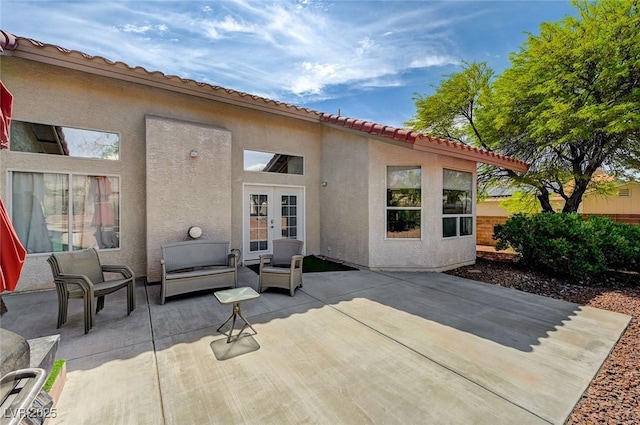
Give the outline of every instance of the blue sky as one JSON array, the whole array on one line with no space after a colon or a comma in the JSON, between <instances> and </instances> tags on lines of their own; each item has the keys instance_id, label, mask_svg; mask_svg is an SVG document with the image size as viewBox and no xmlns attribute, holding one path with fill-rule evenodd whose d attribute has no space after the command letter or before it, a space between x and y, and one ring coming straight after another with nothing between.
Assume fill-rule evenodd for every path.
<instances>
[{"instance_id":1,"label":"blue sky","mask_svg":"<svg viewBox=\"0 0 640 425\"><path fill-rule=\"evenodd\" d=\"M400 127L415 114L414 94L430 94L446 74L459 70L460 61L485 61L498 73L509 66L508 53L517 51L529 32L538 34L540 22L557 21L575 12L569 1L488 0L410 1L357 0L345 1L301 0L264 1L259 0L207 1L112 1L23 1L3 0L0 4L0 28L11 33L155 71L159 71L329 113L340 113L345 116Z\"/></svg>"}]
</instances>

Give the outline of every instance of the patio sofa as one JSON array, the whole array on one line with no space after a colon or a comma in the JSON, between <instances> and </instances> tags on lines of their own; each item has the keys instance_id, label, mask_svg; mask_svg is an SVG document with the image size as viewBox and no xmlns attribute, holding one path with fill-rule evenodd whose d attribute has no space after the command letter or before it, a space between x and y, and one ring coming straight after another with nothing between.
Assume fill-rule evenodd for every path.
<instances>
[{"instance_id":1,"label":"patio sofa","mask_svg":"<svg viewBox=\"0 0 640 425\"><path fill-rule=\"evenodd\" d=\"M198 291L219 288L237 287L237 270L239 259L239 249L229 250L229 242L223 242L207 240L194 240L173 243L162 245L162 259L161 304L165 304L166 297Z\"/></svg>"}]
</instances>

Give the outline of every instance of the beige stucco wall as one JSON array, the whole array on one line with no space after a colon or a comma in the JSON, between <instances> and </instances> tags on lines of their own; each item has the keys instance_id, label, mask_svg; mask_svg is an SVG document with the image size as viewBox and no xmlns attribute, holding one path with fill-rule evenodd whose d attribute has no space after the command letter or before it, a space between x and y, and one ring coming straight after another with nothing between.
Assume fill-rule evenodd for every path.
<instances>
[{"instance_id":1,"label":"beige stucco wall","mask_svg":"<svg viewBox=\"0 0 640 425\"><path fill-rule=\"evenodd\" d=\"M120 133L121 161L106 161L0 151L0 196L7 198L7 170L66 172L115 175L121 178L121 247L117 250L99 252L104 262L130 265L138 277L147 275L147 152L146 116L154 116L175 122L192 123L194 127L211 128L204 133L224 143L227 150L230 137L231 175L224 183L226 187L225 198L230 200L231 227L225 236L230 238L232 247L242 246L242 182L304 186L306 199L305 233L307 253L318 253L320 249L320 215L319 208L321 129L319 124L271 114L169 91L70 70L13 57L1 56L0 76L14 96L14 119ZM243 172L243 152L245 148L305 156L305 175L301 176ZM28 255L18 287L18 291L51 288L53 284L46 254ZM184 128L190 137L180 137L175 131L172 138L180 155L188 154L194 143L190 136L201 134L188 125ZM169 225L172 232L181 233L178 225ZM157 253L158 247L148 247ZM197 143L209 143L203 139Z\"/></svg>"},{"instance_id":2,"label":"beige stucco wall","mask_svg":"<svg viewBox=\"0 0 640 425\"><path fill-rule=\"evenodd\" d=\"M591 193L586 193L579 208L579 212L583 214L618 215L635 215L640 214L640 183L631 182L619 185L618 190L625 189L629 189L629 196L620 196L617 192L613 194L607 195ZM500 216L507 217L511 215L508 211L503 208L500 203L504 198L490 198L480 201L477 205L477 216ZM556 195L551 200L553 206L556 211L562 211L565 202Z\"/></svg>"},{"instance_id":3,"label":"beige stucco wall","mask_svg":"<svg viewBox=\"0 0 640 425\"><path fill-rule=\"evenodd\" d=\"M5 150L0 151L0 193L5 201L8 193L7 178L9 170L64 173L117 175L120 179L121 189L121 216L120 249L103 251L99 255L105 263L130 265L136 274L143 275L145 270L144 245L145 224L144 209L145 205L144 176L145 170L144 123L135 112L134 94L129 92L127 87L112 81L16 58L4 56L0 58L0 76L14 97L13 119L120 133L120 161L110 161L13 152ZM19 291L49 288L53 287L52 275L47 261L48 254L28 254L17 289ZM133 106L133 113L128 113L124 105Z\"/></svg>"},{"instance_id":4,"label":"beige stucco wall","mask_svg":"<svg viewBox=\"0 0 640 425\"><path fill-rule=\"evenodd\" d=\"M146 140L147 144L146 167L146 210L147 230L146 235L147 257L147 280L151 282L161 281L161 245L168 243L187 239L187 229L192 226L198 226L203 230L202 239L231 240L231 133L225 129L148 115L146 119ZM197 151L197 157L190 157L191 150Z\"/></svg>"},{"instance_id":5,"label":"beige stucco wall","mask_svg":"<svg viewBox=\"0 0 640 425\"><path fill-rule=\"evenodd\" d=\"M476 212L478 217L510 217L511 213L506 209L502 205L504 201L508 201L510 199L507 195L502 197L498 197L486 198L476 203ZM564 205L564 200L557 195L550 197L550 203L556 212L561 212ZM541 208L538 200L534 199L532 200L532 208L536 208L539 213Z\"/></svg>"},{"instance_id":6,"label":"beige stucco wall","mask_svg":"<svg viewBox=\"0 0 640 425\"><path fill-rule=\"evenodd\" d=\"M322 254L373 268L399 268L439 270L475 261L475 237L442 239L441 234L442 167L475 172L475 162L416 151L407 146L366 137L362 134L309 121L241 107L163 89L146 86L3 55L0 59L0 76L14 96L14 119L119 133L121 158L118 162L0 151L0 195L6 198L8 170L114 175L120 177L121 191L120 249L99 252L104 262L129 265L138 276L148 276L150 281L158 280L160 245L171 240L184 240L189 225L198 225L204 229L206 237L230 239L232 247L241 247L243 235L243 184L295 186L303 188L305 198L305 250L307 254ZM386 165L420 164L423 168L423 238L418 241L385 240L385 215ZM259 150L304 157L304 175L257 173L243 170L243 149ZM18 290L53 288L46 254L28 255ZM199 158L188 158L190 149L198 150Z\"/></svg>"},{"instance_id":7,"label":"beige stucco wall","mask_svg":"<svg viewBox=\"0 0 640 425\"><path fill-rule=\"evenodd\" d=\"M232 156L233 160L232 175L232 243L237 247L242 247L243 207L243 183L250 184L299 187L304 189L306 207L304 210L305 232L305 244L304 251L308 254L317 254L320 250L320 208L319 204L321 137L321 128L319 124L300 121L264 113L243 113L239 110L236 116L229 124L232 131ZM303 157L304 167L304 175L244 171L244 149L292 155Z\"/></svg>"},{"instance_id":8,"label":"beige stucco wall","mask_svg":"<svg viewBox=\"0 0 640 425\"><path fill-rule=\"evenodd\" d=\"M322 157L322 180L327 182L326 186L321 186L320 192L321 236L321 254L356 264L368 266L369 262L369 191L368 180L369 144L367 138L326 127L323 132Z\"/></svg>"},{"instance_id":9,"label":"beige stucco wall","mask_svg":"<svg viewBox=\"0 0 640 425\"><path fill-rule=\"evenodd\" d=\"M627 183L619 186L618 189L629 189L629 196L619 196L618 193L610 195L603 195L591 194L584 197L581 210L585 214L640 214L640 183Z\"/></svg>"},{"instance_id":10,"label":"beige stucco wall","mask_svg":"<svg viewBox=\"0 0 640 425\"><path fill-rule=\"evenodd\" d=\"M478 217L483 216L487 216L506 217L510 216L509 212L504 209L500 204L500 201L505 198L488 198L481 201L476 204L476 212Z\"/></svg>"},{"instance_id":11,"label":"beige stucco wall","mask_svg":"<svg viewBox=\"0 0 640 425\"><path fill-rule=\"evenodd\" d=\"M475 230L473 236L454 238L442 238L442 198L443 168L471 172L475 183L476 163L429 153L416 151L386 143L369 141L369 185L370 189L369 202L369 267L374 269L437 270L445 270L468 264L473 264L476 258L475 243ZM386 239L386 167L390 165L420 165L422 169L422 239L418 240ZM474 201L476 195L474 187Z\"/></svg>"}]
</instances>

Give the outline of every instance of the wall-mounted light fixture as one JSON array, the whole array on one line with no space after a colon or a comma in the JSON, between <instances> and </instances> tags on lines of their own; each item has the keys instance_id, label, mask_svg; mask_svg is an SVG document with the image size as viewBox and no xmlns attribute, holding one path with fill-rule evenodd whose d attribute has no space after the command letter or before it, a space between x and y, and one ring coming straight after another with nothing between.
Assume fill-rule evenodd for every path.
<instances>
[{"instance_id":1,"label":"wall-mounted light fixture","mask_svg":"<svg viewBox=\"0 0 640 425\"><path fill-rule=\"evenodd\" d=\"M191 226L188 230L188 237L192 239L197 239L201 237L203 232L201 228L197 226Z\"/></svg>"},{"instance_id":2,"label":"wall-mounted light fixture","mask_svg":"<svg viewBox=\"0 0 640 425\"><path fill-rule=\"evenodd\" d=\"M322 182L321 186L323 187L327 187L328 183L326 180Z\"/></svg>"},{"instance_id":3,"label":"wall-mounted light fixture","mask_svg":"<svg viewBox=\"0 0 640 425\"><path fill-rule=\"evenodd\" d=\"M198 151L196 149L192 149L189 154L189 155L191 158L195 158L198 157Z\"/></svg>"}]
</instances>

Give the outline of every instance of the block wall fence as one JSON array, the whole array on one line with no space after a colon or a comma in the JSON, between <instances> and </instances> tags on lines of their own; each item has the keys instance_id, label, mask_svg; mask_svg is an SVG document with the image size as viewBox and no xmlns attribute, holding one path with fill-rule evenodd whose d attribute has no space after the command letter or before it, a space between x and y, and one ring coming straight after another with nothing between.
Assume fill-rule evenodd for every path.
<instances>
[{"instance_id":1,"label":"block wall fence","mask_svg":"<svg viewBox=\"0 0 640 425\"><path fill-rule=\"evenodd\" d=\"M496 224L502 224L507 221L508 217L500 216L477 216L477 245L492 246L496 246L496 241L492 239L493 229ZM585 214L585 218L590 215L601 216L607 216L616 222L640 225L640 214Z\"/></svg>"}]
</instances>

